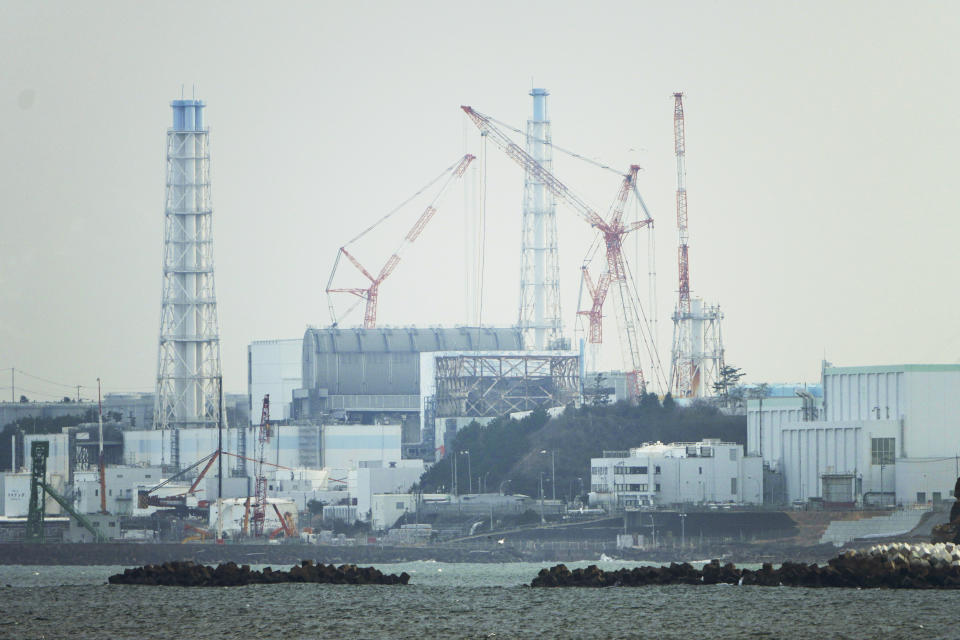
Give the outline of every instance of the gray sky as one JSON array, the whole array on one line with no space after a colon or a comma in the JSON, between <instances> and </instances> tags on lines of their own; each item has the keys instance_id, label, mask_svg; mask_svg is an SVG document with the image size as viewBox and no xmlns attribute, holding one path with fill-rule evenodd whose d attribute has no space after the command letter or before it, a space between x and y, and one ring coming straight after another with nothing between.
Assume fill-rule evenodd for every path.
<instances>
[{"instance_id":1,"label":"gray sky","mask_svg":"<svg viewBox=\"0 0 960 640\"><path fill-rule=\"evenodd\" d=\"M250 340L301 336L306 325L328 323L324 289L338 245L412 194L467 150L478 152L478 136L458 107L464 103L520 127L530 115L530 85L547 87L555 143L622 168L635 161L644 167L639 185L655 219L661 348L666 367L676 283L672 91L686 91L691 277L694 294L723 305L727 360L747 371L747 380L817 380L822 355L837 364L953 362L960 358L955 151L960 146L959 9L955 2L325 2L36 3L7 0L0 7L0 367L13 367L66 384L92 385L101 376L107 390L151 390L155 379L160 302L165 132L171 121L169 101L196 86L211 130L216 272L226 390L246 391L246 346ZM470 213L462 186L452 189L440 213L381 291L380 324L465 324L464 217ZM487 153L487 238L483 322L512 324L517 314L522 172L491 146ZM581 261L591 236L582 221L562 205L559 210L564 319L572 331ZM555 173L603 212L617 189L618 178L557 154ZM361 252L376 269L400 238L394 231ZM56 395L60 388L24 378L23 387Z\"/></svg>"}]
</instances>

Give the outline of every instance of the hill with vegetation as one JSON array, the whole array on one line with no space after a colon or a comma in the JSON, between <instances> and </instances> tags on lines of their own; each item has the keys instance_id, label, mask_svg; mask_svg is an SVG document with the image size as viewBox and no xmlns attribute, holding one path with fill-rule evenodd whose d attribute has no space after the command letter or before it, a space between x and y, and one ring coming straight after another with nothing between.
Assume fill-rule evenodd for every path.
<instances>
[{"instance_id":1,"label":"hill with vegetation","mask_svg":"<svg viewBox=\"0 0 960 640\"><path fill-rule=\"evenodd\" d=\"M668 395L662 405L656 395L648 394L637 406L626 403L586 405L579 409L570 406L560 415L551 419L545 411L537 411L519 420L499 418L485 426L473 423L459 432L451 450L422 476L419 488L425 492L448 492L452 488L454 455L457 460L456 469L458 492L478 491L511 493L539 497L541 477L546 498L553 497L551 457L555 464L557 498L576 499L590 490L590 458L601 457L604 451L622 451L651 442L696 442L708 437L741 444L746 442L746 417L742 415L726 415L708 403L695 403L689 407L678 407Z\"/></svg>"}]
</instances>

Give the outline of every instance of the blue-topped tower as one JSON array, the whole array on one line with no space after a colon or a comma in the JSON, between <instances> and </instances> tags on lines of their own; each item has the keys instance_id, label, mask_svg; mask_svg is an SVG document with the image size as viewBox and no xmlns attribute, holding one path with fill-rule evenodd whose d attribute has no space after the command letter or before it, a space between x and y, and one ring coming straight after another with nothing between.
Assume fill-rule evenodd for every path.
<instances>
[{"instance_id":1,"label":"blue-topped tower","mask_svg":"<svg viewBox=\"0 0 960 640\"><path fill-rule=\"evenodd\" d=\"M522 249L519 321L526 349L535 350L563 348L559 279L559 265L555 203L553 195L542 181L528 171L525 180L522 219ZM526 137L526 151L544 168L552 172L552 152L551 129L547 111L547 99L549 92L543 88L533 88L529 94L533 99L533 115L527 122Z\"/></svg>"},{"instance_id":2,"label":"blue-topped tower","mask_svg":"<svg viewBox=\"0 0 960 640\"><path fill-rule=\"evenodd\" d=\"M165 208L162 296L154 428L172 431L164 443L166 461L173 467L180 467L176 433L178 429L216 426L219 406L218 379L221 373L219 330L215 288L210 183L209 131L204 125L204 102L194 99L181 99L172 101L173 125L167 132Z\"/></svg>"}]
</instances>

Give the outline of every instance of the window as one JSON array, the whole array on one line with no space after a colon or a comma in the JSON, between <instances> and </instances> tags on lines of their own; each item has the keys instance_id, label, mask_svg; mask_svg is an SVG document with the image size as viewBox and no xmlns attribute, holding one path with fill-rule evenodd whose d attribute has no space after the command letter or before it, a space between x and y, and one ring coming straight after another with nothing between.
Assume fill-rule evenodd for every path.
<instances>
[{"instance_id":1,"label":"window","mask_svg":"<svg viewBox=\"0 0 960 640\"><path fill-rule=\"evenodd\" d=\"M729 451L729 458L732 462L737 460L737 449L732 447Z\"/></svg>"},{"instance_id":2,"label":"window","mask_svg":"<svg viewBox=\"0 0 960 640\"><path fill-rule=\"evenodd\" d=\"M404 509L404 503L402 502L396 502L396 508L397 510L401 510Z\"/></svg>"},{"instance_id":3,"label":"window","mask_svg":"<svg viewBox=\"0 0 960 640\"><path fill-rule=\"evenodd\" d=\"M656 465L655 468L655 474L660 474L661 472L661 467L658 465Z\"/></svg>"},{"instance_id":4,"label":"window","mask_svg":"<svg viewBox=\"0 0 960 640\"><path fill-rule=\"evenodd\" d=\"M115 528L116 524L115 522L111 521L112 522L108 522L108 527L111 527Z\"/></svg>"},{"instance_id":5,"label":"window","mask_svg":"<svg viewBox=\"0 0 960 640\"><path fill-rule=\"evenodd\" d=\"M661 487L660 483L656 483L655 486L655 490L656 492L660 492L661 491Z\"/></svg>"},{"instance_id":6,"label":"window","mask_svg":"<svg viewBox=\"0 0 960 640\"><path fill-rule=\"evenodd\" d=\"M942 493L940 492L933 492L932 495L932 500L934 504L938 504L942 502Z\"/></svg>"},{"instance_id":7,"label":"window","mask_svg":"<svg viewBox=\"0 0 960 640\"><path fill-rule=\"evenodd\" d=\"M874 465L887 465L894 464L895 458L895 438L871 438L871 463Z\"/></svg>"},{"instance_id":8,"label":"window","mask_svg":"<svg viewBox=\"0 0 960 640\"><path fill-rule=\"evenodd\" d=\"M926 502L926 496L925 492L917 492L917 500L916 500L918 504L925 504Z\"/></svg>"},{"instance_id":9,"label":"window","mask_svg":"<svg viewBox=\"0 0 960 640\"><path fill-rule=\"evenodd\" d=\"M616 466L615 469L615 474L622 475L647 475L648 471L648 466L625 467L627 466Z\"/></svg>"},{"instance_id":10,"label":"window","mask_svg":"<svg viewBox=\"0 0 960 640\"><path fill-rule=\"evenodd\" d=\"M737 493L737 478L731 478L731 488L730 493L736 495Z\"/></svg>"},{"instance_id":11,"label":"window","mask_svg":"<svg viewBox=\"0 0 960 640\"><path fill-rule=\"evenodd\" d=\"M698 472L701 476L703 472L702 471L702 466L700 467L698 467Z\"/></svg>"}]
</instances>

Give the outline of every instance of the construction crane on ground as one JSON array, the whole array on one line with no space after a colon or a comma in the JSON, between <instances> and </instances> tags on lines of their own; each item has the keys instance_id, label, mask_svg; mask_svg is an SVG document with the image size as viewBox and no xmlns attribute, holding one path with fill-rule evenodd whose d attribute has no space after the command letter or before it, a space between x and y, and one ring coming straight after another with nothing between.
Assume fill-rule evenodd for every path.
<instances>
[{"instance_id":1,"label":"construction crane on ground","mask_svg":"<svg viewBox=\"0 0 960 640\"><path fill-rule=\"evenodd\" d=\"M467 153L456 163L447 169L413 196L340 248L327 284L328 306L332 324L337 325L337 319L330 294L345 293L355 296L365 303L363 328L372 329L376 327L377 307L380 286L384 281L396 268L404 251L420 236L424 229L437 212L440 200L453 182L463 176L470 164L476 157ZM391 216L411 200L440 180L445 176L446 178L439 191L401 241L398 247L387 259L376 276L366 269L347 248ZM370 284L365 288L334 288L333 281L342 257L346 257L349 262L368 279Z\"/></svg>"},{"instance_id":2,"label":"construction crane on ground","mask_svg":"<svg viewBox=\"0 0 960 640\"><path fill-rule=\"evenodd\" d=\"M267 481L264 473L265 455L265 446L269 441L271 434L269 419L269 394L265 394L263 401L262 416L260 425L257 431L257 458L255 462L255 501L252 507L252 531L254 537L262 537L263 533L267 501Z\"/></svg>"},{"instance_id":3,"label":"construction crane on ground","mask_svg":"<svg viewBox=\"0 0 960 640\"><path fill-rule=\"evenodd\" d=\"M460 107L480 130L523 169L536 177L560 200L571 206L579 216L602 235L606 256L606 270L594 286L588 271L584 270L593 303L590 311L586 313L591 321L590 335L598 342L602 339L602 307L610 286L615 283L620 299L617 310L621 336L621 352L626 366L630 398L636 400L645 392L647 384L642 367L640 351L643 343L650 358L654 375L661 385L665 385L654 340L653 340L622 252L623 239L628 234L640 228L652 226L653 222L641 198L640 203L647 217L627 224L623 220L624 203L630 193L638 195L635 184L639 166L632 165L628 173L624 175L620 190L609 219L605 219L492 123L492 119L467 106Z\"/></svg>"},{"instance_id":4,"label":"construction crane on ground","mask_svg":"<svg viewBox=\"0 0 960 640\"><path fill-rule=\"evenodd\" d=\"M675 397L690 398L709 393L710 389L705 387L705 382L709 385L711 373L715 378L723 364L723 351L720 323L722 315L718 306L704 306L700 298L693 302L691 298L689 259L689 241L685 157L685 122L682 92L675 92L674 97L674 132L677 173L676 207L679 242L678 247L678 296L675 312L673 316L674 328L671 352L671 364L669 378L669 389Z\"/></svg>"}]
</instances>

